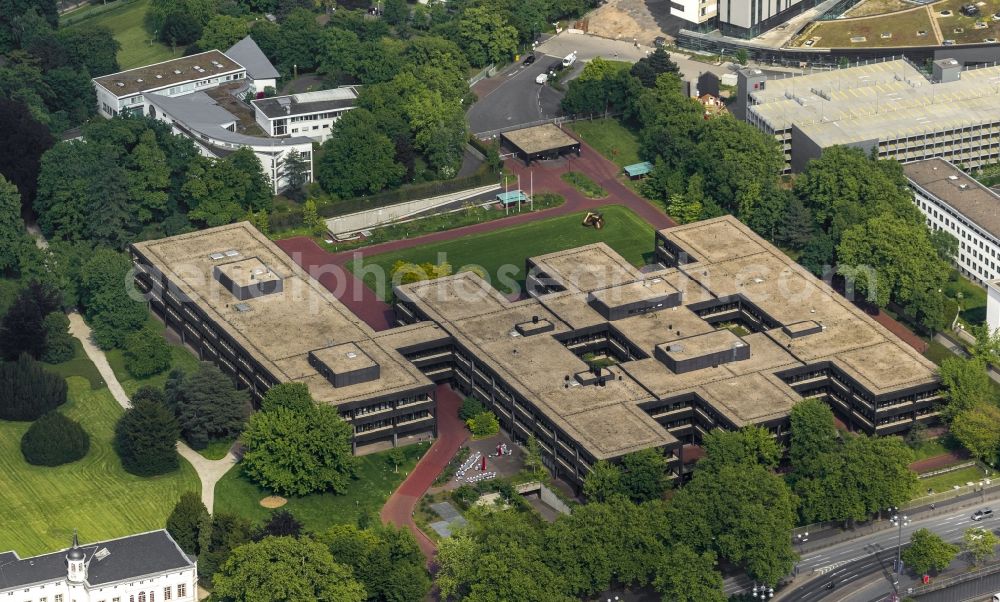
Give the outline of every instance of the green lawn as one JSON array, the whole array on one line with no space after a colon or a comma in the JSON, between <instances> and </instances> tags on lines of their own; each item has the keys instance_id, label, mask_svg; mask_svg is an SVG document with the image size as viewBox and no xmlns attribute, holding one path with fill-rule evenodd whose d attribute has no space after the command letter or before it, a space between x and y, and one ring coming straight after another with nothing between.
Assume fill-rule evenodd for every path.
<instances>
[{"instance_id":1,"label":"green lawn","mask_svg":"<svg viewBox=\"0 0 1000 602\"><path fill-rule=\"evenodd\" d=\"M157 42L150 43L150 36L143 24L144 18L150 4L150 0L119 0L110 10L100 5L94 5L71 12L63 18L63 23L69 23L68 27L74 27L83 24L101 25L109 28L121 45L117 57L121 69L128 69L168 60L183 55L182 48L174 52L167 46Z\"/></svg>"},{"instance_id":2,"label":"green lawn","mask_svg":"<svg viewBox=\"0 0 1000 602\"><path fill-rule=\"evenodd\" d=\"M939 366L946 359L957 357L948 348L934 340L930 340L928 343L928 347L924 354L925 357Z\"/></svg>"},{"instance_id":3,"label":"green lawn","mask_svg":"<svg viewBox=\"0 0 1000 602\"><path fill-rule=\"evenodd\" d=\"M605 226L600 231L580 225L585 213L577 213L532 222L483 234L467 236L446 242L420 246L396 252L366 257L352 264L352 268L384 299L391 297L391 286L379 286L371 268L377 266L387 278L394 261L401 260L414 263L437 262L440 254L458 271L479 266L497 289L506 294L523 289L525 259L531 257L597 242L604 242L635 266L643 265L652 255L653 227L627 208L617 205L608 205L601 208L605 219ZM497 277L501 266L510 266L503 274L508 277L501 279Z\"/></svg>"},{"instance_id":4,"label":"green lawn","mask_svg":"<svg viewBox=\"0 0 1000 602\"><path fill-rule=\"evenodd\" d=\"M622 126L618 120L610 118L574 122L568 126L580 138L606 158L615 163L620 167L641 162L638 137L634 132Z\"/></svg>"},{"instance_id":5,"label":"green lawn","mask_svg":"<svg viewBox=\"0 0 1000 602\"><path fill-rule=\"evenodd\" d=\"M949 280L942 289L945 295L953 299L958 299L958 293L962 294L960 319L968 325L975 325L984 322L986 318L986 293L985 289L958 274L951 275L956 280Z\"/></svg>"},{"instance_id":6,"label":"green lawn","mask_svg":"<svg viewBox=\"0 0 1000 602\"><path fill-rule=\"evenodd\" d=\"M86 355L83 349L82 344L78 339L74 338L72 340L74 351L74 357L67 361L59 364L45 364L46 369L56 373L65 378L72 376L78 376L86 379L89 383L92 390L100 389L106 387L103 379L95 366Z\"/></svg>"},{"instance_id":7,"label":"green lawn","mask_svg":"<svg viewBox=\"0 0 1000 602\"><path fill-rule=\"evenodd\" d=\"M299 498L290 498L284 508L293 513L309 531L319 532L335 524L355 523L364 509L376 515L390 494L403 480L430 445L425 442L400 448L406 455L406 460L397 473L387 464L385 452L359 457L358 477L345 495L315 494ZM259 500L271 494L243 476L240 469L236 467L228 472L217 484L215 492L215 511L239 514L258 523L268 518L271 511L261 506Z\"/></svg>"},{"instance_id":8,"label":"green lawn","mask_svg":"<svg viewBox=\"0 0 1000 602\"><path fill-rule=\"evenodd\" d=\"M984 478L983 470L977 466L970 467L945 473L935 476L919 480L918 485L918 492L922 494L926 493L927 489L932 489L938 493L949 490L956 485L963 486L968 482L977 482Z\"/></svg>"},{"instance_id":9,"label":"green lawn","mask_svg":"<svg viewBox=\"0 0 1000 602\"><path fill-rule=\"evenodd\" d=\"M68 545L73 529L79 529L81 540L88 541L116 537L162 527L180 494L187 490L200 491L199 481L193 468L183 459L181 469L171 474L153 478L141 478L126 473L112 448L113 428L122 411L106 387L94 390L85 378L74 376L69 378L70 400L59 410L82 424L91 437L91 450L85 458L77 462L54 468L30 466L24 461L19 448L20 439L31 423L0 421L0 508L0 550L16 550L22 557L50 551Z\"/></svg>"}]
</instances>

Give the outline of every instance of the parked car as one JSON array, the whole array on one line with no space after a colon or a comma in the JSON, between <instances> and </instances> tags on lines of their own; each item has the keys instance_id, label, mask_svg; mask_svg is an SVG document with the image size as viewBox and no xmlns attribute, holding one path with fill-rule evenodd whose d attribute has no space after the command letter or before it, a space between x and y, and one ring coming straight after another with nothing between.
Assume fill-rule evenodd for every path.
<instances>
[{"instance_id":1,"label":"parked car","mask_svg":"<svg viewBox=\"0 0 1000 602\"><path fill-rule=\"evenodd\" d=\"M985 508L976 511L970 518L974 521L980 521L992 517L993 512L991 508Z\"/></svg>"},{"instance_id":2,"label":"parked car","mask_svg":"<svg viewBox=\"0 0 1000 602\"><path fill-rule=\"evenodd\" d=\"M525 65L529 65L533 64L536 60L536 58L534 54L530 54L523 60L522 64Z\"/></svg>"},{"instance_id":3,"label":"parked car","mask_svg":"<svg viewBox=\"0 0 1000 602\"><path fill-rule=\"evenodd\" d=\"M536 83L541 85L546 83L547 82L549 78L549 74L544 72L540 74L535 79Z\"/></svg>"},{"instance_id":4,"label":"parked car","mask_svg":"<svg viewBox=\"0 0 1000 602\"><path fill-rule=\"evenodd\" d=\"M961 7L960 12L964 15L970 17L978 16L980 13L980 9L974 4L966 4Z\"/></svg>"}]
</instances>

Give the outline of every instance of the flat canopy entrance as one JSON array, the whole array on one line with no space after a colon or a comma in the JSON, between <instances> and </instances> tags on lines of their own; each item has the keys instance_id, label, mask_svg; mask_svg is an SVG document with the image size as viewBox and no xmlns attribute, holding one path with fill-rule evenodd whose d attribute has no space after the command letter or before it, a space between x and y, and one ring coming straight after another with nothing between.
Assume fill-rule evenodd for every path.
<instances>
[{"instance_id":1,"label":"flat canopy entrance","mask_svg":"<svg viewBox=\"0 0 1000 602\"><path fill-rule=\"evenodd\" d=\"M566 133L554 124L547 124L501 133L501 142L511 150L528 165L535 160L556 158L570 152L580 155L580 142Z\"/></svg>"},{"instance_id":2,"label":"flat canopy entrance","mask_svg":"<svg viewBox=\"0 0 1000 602\"><path fill-rule=\"evenodd\" d=\"M528 197L524 192L518 189L512 191L496 194L496 200L505 205L509 205L521 202L528 202Z\"/></svg>"}]
</instances>

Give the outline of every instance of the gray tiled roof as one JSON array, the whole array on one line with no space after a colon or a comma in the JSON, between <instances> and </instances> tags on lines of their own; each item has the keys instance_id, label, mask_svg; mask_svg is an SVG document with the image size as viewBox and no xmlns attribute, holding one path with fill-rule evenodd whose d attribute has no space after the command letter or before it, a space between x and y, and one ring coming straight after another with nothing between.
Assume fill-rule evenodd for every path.
<instances>
[{"instance_id":1,"label":"gray tiled roof","mask_svg":"<svg viewBox=\"0 0 1000 602\"><path fill-rule=\"evenodd\" d=\"M86 555L88 566L88 582L91 586L107 584L142 576L184 569L194 566L195 562L183 552L164 529L116 539L82 545L81 549ZM37 583L65 579L67 572L65 558L68 548L53 553L21 559L13 552L0 553L0 592ZM100 559L94 558L94 553L106 548L109 554Z\"/></svg>"},{"instance_id":2,"label":"gray tiled roof","mask_svg":"<svg viewBox=\"0 0 1000 602\"><path fill-rule=\"evenodd\" d=\"M253 39L248 35L228 49L225 54L246 69L249 77L256 80L261 79L276 79L281 76Z\"/></svg>"}]
</instances>

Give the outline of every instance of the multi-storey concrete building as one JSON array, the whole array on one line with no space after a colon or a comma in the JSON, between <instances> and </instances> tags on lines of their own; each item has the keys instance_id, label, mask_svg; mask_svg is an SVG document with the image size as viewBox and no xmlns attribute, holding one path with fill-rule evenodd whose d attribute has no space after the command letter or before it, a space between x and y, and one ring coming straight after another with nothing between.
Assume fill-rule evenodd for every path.
<instances>
[{"instance_id":1,"label":"multi-storey concrete building","mask_svg":"<svg viewBox=\"0 0 1000 602\"><path fill-rule=\"evenodd\" d=\"M151 309L206 361L213 361L258 400L271 386L283 382L305 382L316 401L335 405L353 428L355 449L431 438L435 430L433 382L400 353L413 344L446 340L446 334L428 324L378 334L353 314L325 288L247 222L132 245L131 251L136 267L136 285L147 294Z\"/></svg>"},{"instance_id":2,"label":"multi-storey concrete building","mask_svg":"<svg viewBox=\"0 0 1000 602\"><path fill-rule=\"evenodd\" d=\"M13 551L0 553L0 597L5 600L25 602L195 602L197 598L197 562L186 555L164 529L80 546L75 534L71 547L60 551L22 559Z\"/></svg>"},{"instance_id":3,"label":"multi-storey concrete building","mask_svg":"<svg viewBox=\"0 0 1000 602\"><path fill-rule=\"evenodd\" d=\"M1000 215L997 211L1000 206L1000 196L978 182L951 163L942 159L928 159L905 164L903 170L914 193L916 204L924 214L929 228L946 231L959 241L959 248L954 262L963 274L983 285L1000 277Z\"/></svg>"},{"instance_id":4,"label":"multi-storey concrete building","mask_svg":"<svg viewBox=\"0 0 1000 602\"><path fill-rule=\"evenodd\" d=\"M359 443L433 425L432 383L447 383L487 404L517 441L536 436L548 467L571 483L580 484L594 462L647 448L662 448L675 468L683 463L683 443L696 443L712 428L733 429L752 424L764 426L778 437L787 435L790 408L803 397L824 397L848 426L872 434L898 433L935 416L940 385L933 365L849 302L730 216L660 231L655 237L656 266L642 272L602 243L528 259L527 298L511 301L472 272L395 287L397 328L374 333L246 223L132 246L141 288L148 291L153 308L207 359L218 361L259 396L276 382L305 381L319 401L336 404L354 426Z\"/></svg>"},{"instance_id":5,"label":"multi-storey concrete building","mask_svg":"<svg viewBox=\"0 0 1000 602\"><path fill-rule=\"evenodd\" d=\"M896 59L798 76L773 78L756 69L744 69L738 75L738 96L734 111L735 115L776 138L782 147L787 172L803 170L808 161L821 155L823 149L836 145L856 147L884 159L894 159L903 162L940 157L972 168L1000 161L1000 66L965 69L953 58L935 61L932 78L928 78L907 60Z\"/></svg>"}]
</instances>

